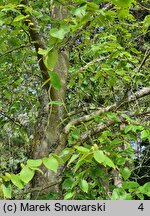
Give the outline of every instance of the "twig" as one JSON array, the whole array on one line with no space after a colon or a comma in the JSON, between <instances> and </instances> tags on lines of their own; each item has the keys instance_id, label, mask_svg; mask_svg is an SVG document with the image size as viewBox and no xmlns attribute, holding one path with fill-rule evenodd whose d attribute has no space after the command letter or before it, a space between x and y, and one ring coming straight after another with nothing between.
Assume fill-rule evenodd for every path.
<instances>
[{"instance_id":1,"label":"twig","mask_svg":"<svg viewBox=\"0 0 150 216\"><path fill-rule=\"evenodd\" d=\"M6 114L4 112L0 112L0 116L1 115L11 121L15 124L20 127L24 127L22 124L15 119L10 117Z\"/></svg>"},{"instance_id":2,"label":"twig","mask_svg":"<svg viewBox=\"0 0 150 216\"><path fill-rule=\"evenodd\" d=\"M77 110L69 112L68 114L67 112L66 118L69 117L74 116L72 115L76 115L83 112L86 112L90 110L100 110L101 108L93 106L94 107L83 107Z\"/></svg>"},{"instance_id":3,"label":"twig","mask_svg":"<svg viewBox=\"0 0 150 216\"><path fill-rule=\"evenodd\" d=\"M113 4L111 3L107 3L102 9L106 10L106 11L110 10L113 6Z\"/></svg>"},{"instance_id":4,"label":"twig","mask_svg":"<svg viewBox=\"0 0 150 216\"><path fill-rule=\"evenodd\" d=\"M137 72L139 72L145 63L148 58L149 58L150 54L150 48L148 48L145 53L144 57L140 65L137 69Z\"/></svg>"},{"instance_id":5,"label":"twig","mask_svg":"<svg viewBox=\"0 0 150 216\"><path fill-rule=\"evenodd\" d=\"M107 56L108 57L103 57L95 59L89 62L84 66L82 67L75 73L73 74L77 74L80 73L84 71L89 67L93 65L97 62L100 62L107 59L109 57Z\"/></svg>"},{"instance_id":6,"label":"twig","mask_svg":"<svg viewBox=\"0 0 150 216\"><path fill-rule=\"evenodd\" d=\"M31 46L31 44L26 44L28 45L22 45L13 49L9 50L6 52L0 55L0 58L15 51L19 50L23 48Z\"/></svg>"},{"instance_id":7,"label":"twig","mask_svg":"<svg viewBox=\"0 0 150 216\"><path fill-rule=\"evenodd\" d=\"M44 187L37 187L32 189L25 192L23 193L26 194L40 191L43 191L49 188L59 184L62 182L60 181L55 183L54 183L43 188Z\"/></svg>"},{"instance_id":8,"label":"twig","mask_svg":"<svg viewBox=\"0 0 150 216\"><path fill-rule=\"evenodd\" d=\"M141 3L137 2L139 6L146 10L150 11L150 8L148 8L142 5Z\"/></svg>"}]
</instances>

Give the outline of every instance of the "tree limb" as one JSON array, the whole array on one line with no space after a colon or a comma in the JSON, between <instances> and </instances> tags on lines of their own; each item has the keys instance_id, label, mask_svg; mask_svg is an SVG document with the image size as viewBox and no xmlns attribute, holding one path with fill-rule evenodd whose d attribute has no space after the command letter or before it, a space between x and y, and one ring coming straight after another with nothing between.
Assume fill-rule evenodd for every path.
<instances>
[{"instance_id":1,"label":"tree limb","mask_svg":"<svg viewBox=\"0 0 150 216\"><path fill-rule=\"evenodd\" d=\"M92 110L100 110L101 108L93 106L89 107L91 106L87 107L89 106L85 107L83 107L77 110L72 111L66 114L65 118L70 117L74 115L76 115L80 113L85 112Z\"/></svg>"},{"instance_id":2,"label":"tree limb","mask_svg":"<svg viewBox=\"0 0 150 216\"><path fill-rule=\"evenodd\" d=\"M65 134L68 134L72 125L75 126L91 120L93 119L95 115L100 115L109 111L117 110L119 108L140 98L150 94L150 88L148 87L146 87L141 90L136 92L132 95L126 99L120 104L121 103L115 103L110 106L105 107L91 113L91 114L80 117L76 119L71 120L65 127L64 130Z\"/></svg>"},{"instance_id":3,"label":"tree limb","mask_svg":"<svg viewBox=\"0 0 150 216\"><path fill-rule=\"evenodd\" d=\"M107 122L107 124L99 124L95 127L92 129L81 134L80 139L80 141L84 143L84 142L88 140L90 136L96 135L98 133L103 131L108 127L109 127L115 124L117 122L113 120L109 120L111 121ZM74 144L75 144L78 142L76 141Z\"/></svg>"},{"instance_id":4,"label":"tree limb","mask_svg":"<svg viewBox=\"0 0 150 216\"><path fill-rule=\"evenodd\" d=\"M43 57L42 55L38 53L39 48L44 49L46 49L46 46L43 38L39 30L38 30L39 28L36 20L35 17L31 16L25 21L26 26L28 26L29 33L32 40L33 43L34 41L34 45L36 50L38 61L42 76L44 81L48 80L49 76L48 71L43 61ZM29 1L27 0L22 0L22 2L21 3L28 7L29 5ZM49 87L49 83L48 83L44 86L48 91ZM25 11L23 10L25 9L22 9L22 13L23 15L27 15Z\"/></svg>"},{"instance_id":5,"label":"tree limb","mask_svg":"<svg viewBox=\"0 0 150 216\"><path fill-rule=\"evenodd\" d=\"M111 126L116 124L117 123L121 123L119 124L123 123L128 124L130 123L122 116L118 116L118 119L114 120L110 120L105 124L99 123L101 124L99 124L95 127L90 130L86 131L80 135L80 139L74 142L73 145L77 144L79 141L83 143L87 141L90 137L91 139L91 136L97 135L99 133L103 131L107 128ZM131 117L135 116L134 114L129 117ZM139 123L134 123L137 125L139 125ZM118 121L119 120L121 121Z\"/></svg>"},{"instance_id":6,"label":"tree limb","mask_svg":"<svg viewBox=\"0 0 150 216\"><path fill-rule=\"evenodd\" d=\"M61 181L57 181L59 182L56 182L52 184L48 185L45 187L37 187L27 191L23 193L24 195L27 194L35 192L40 192L40 193L45 190L50 188L51 187L52 187L61 183Z\"/></svg>"}]
</instances>

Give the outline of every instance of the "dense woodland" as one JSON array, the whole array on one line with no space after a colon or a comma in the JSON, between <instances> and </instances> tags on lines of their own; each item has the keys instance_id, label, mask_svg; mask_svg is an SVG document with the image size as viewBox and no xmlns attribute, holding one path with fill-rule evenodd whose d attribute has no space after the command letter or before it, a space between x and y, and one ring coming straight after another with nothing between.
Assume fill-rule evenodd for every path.
<instances>
[{"instance_id":1,"label":"dense woodland","mask_svg":"<svg viewBox=\"0 0 150 216\"><path fill-rule=\"evenodd\" d=\"M87 200L123 200L150 199L150 0L47 0L43 1L17 0L0 0L0 7L0 199L68 199Z\"/></svg>"}]
</instances>

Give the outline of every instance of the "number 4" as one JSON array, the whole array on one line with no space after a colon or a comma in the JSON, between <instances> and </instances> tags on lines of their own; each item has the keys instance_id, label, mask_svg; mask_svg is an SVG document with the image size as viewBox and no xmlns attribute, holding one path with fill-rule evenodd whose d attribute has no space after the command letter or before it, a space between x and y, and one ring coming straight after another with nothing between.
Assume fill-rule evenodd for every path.
<instances>
[{"instance_id":1,"label":"number 4","mask_svg":"<svg viewBox=\"0 0 150 216\"><path fill-rule=\"evenodd\" d=\"M144 209L143 203L141 203L138 208L139 210L143 211Z\"/></svg>"}]
</instances>

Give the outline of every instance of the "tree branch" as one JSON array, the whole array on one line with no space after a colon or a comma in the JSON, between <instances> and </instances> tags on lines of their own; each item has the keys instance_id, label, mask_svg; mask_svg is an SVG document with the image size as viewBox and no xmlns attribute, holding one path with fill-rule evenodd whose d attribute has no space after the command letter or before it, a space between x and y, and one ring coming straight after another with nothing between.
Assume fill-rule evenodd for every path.
<instances>
[{"instance_id":1,"label":"tree branch","mask_svg":"<svg viewBox=\"0 0 150 216\"><path fill-rule=\"evenodd\" d=\"M107 56L105 57L97 58L89 62L84 66L82 67L75 73L74 74L80 73L87 69L89 67L93 65L97 62L100 62L107 59L109 57Z\"/></svg>"},{"instance_id":2,"label":"tree branch","mask_svg":"<svg viewBox=\"0 0 150 216\"><path fill-rule=\"evenodd\" d=\"M61 181L57 181L59 182L56 182L52 184L48 185L45 187L37 187L32 189L25 192L23 193L26 194L27 194L35 192L40 192L40 193L45 190L50 188L61 183Z\"/></svg>"},{"instance_id":3,"label":"tree branch","mask_svg":"<svg viewBox=\"0 0 150 216\"><path fill-rule=\"evenodd\" d=\"M42 55L38 53L39 48L46 49L46 46L43 38L39 30L38 30L39 28L36 20L35 17L31 16L25 21L26 26L28 26L29 33L32 40L33 43L34 41L34 45L36 50L38 61L42 76L44 81L48 80L49 76L48 71L43 61L43 57ZM28 0L22 0L22 2L21 3L28 7L30 5ZM48 91L49 87L49 83L48 83L44 86ZM27 15L25 11L23 10L25 9L22 9L22 13L23 15Z\"/></svg>"},{"instance_id":4,"label":"tree branch","mask_svg":"<svg viewBox=\"0 0 150 216\"><path fill-rule=\"evenodd\" d=\"M99 124L95 127L90 130L89 130L85 132L80 135L80 139L74 142L73 145L77 144L79 141L83 143L87 141L87 140L91 138L91 136L97 135L99 133L103 131L107 128L111 126L117 124L115 123L120 123L120 124L122 123L129 124L129 123L124 117L120 115L119 117L118 115L118 119L120 120L119 122L116 118L116 120L110 120L105 124L101 124L101 123ZM133 124L139 125L140 124L136 122L136 123ZM134 114L129 117L131 117L135 116Z\"/></svg>"},{"instance_id":5,"label":"tree branch","mask_svg":"<svg viewBox=\"0 0 150 216\"><path fill-rule=\"evenodd\" d=\"M86 106L88 107L83 107L77 110L72 111L66 114L65 118L70 117L74 115L76 115L80 113L85 112L92 110L101 110L101 108L93 106L94 107L90 106L92 107L88 106L90 107Z\"/></svg>"},{"instance_id":6,"label":"tree branch","mask_svg":"<svg viewBox=\"0 0 150 216\"><path fill-rule=\"evenodd\" d=\"M150 11L150 8L147 8L147 7L143 5L138 1L138 4L142 9Z\"/></svg>"},{"instance_id":7,"label":"tree branch","mask_svg":"<svg viewBox=\"0 0 150 216\"><path fill-rule=\"evenodd\" d=\"M109 120L111 121L107 122L107 124L99 124L95 127L92 129L81 134L80 139L80 141L84 143L84 142L88 140L89 138L90 137L97 134L98 133L104 131L106 128L111 126L115 124L117 122L113 120ZM79 141L77 141L73 144L75 144Z\"/></svg>"},{"instance_id":8,"label":"tree branch","mask_svg":"<svg viewBox=\"0 0 150 216\"><path fill-rule=\"evenodd\" d=\"M80 117L76 119L71 120L65 127L64 130L65 134L68 134L72 125L75 126L91 120L93 119L95 115L100 115L109 111L111 111L115 110L115 111L119 108L140 98L150 94L150 88L148 87L146 87L141 90L136 92L132 95L126 99L120 104L121 103L114 103L113 105L105 107L91 113L91 114Z\"/></svg>"},{"instance_id":9,"label":"tree branch","mask_svg":"<svg viewBox=\"0 0 150 216\"><path fill-rule=\"evenodd\" d=\"M19 121L13 118L12 118L3 112L0 112L0 116L3 116L4 118L8 118L6 119L11 121L16 125L20 127L24 127Z\"/></svg>"},{"instance_id":10,"label":"tree branch","mask_svg":"<svg viewBox=\"0 0 150 216\"><path fill-rule=\"evenodd\" d=\"M140 65L137 69L137 72L139 72L145 63L148 58L149 58L150 54L150 48L148 48L145 53L145 55Z\"/></svg>"},{"instance_id":11,"label":"tree branch","mask_svg":"<svg viewBox=\"0 0 150 216\"><path fill-rule=\"evenodd\" d=\"M22 45L13 49L9 50L6 52L0 55L0 59L3 55L4 56L13 52L21 49L27 47L31 46L33 44L25 44L27 45Z\"/></svg>"}]
</instances>

